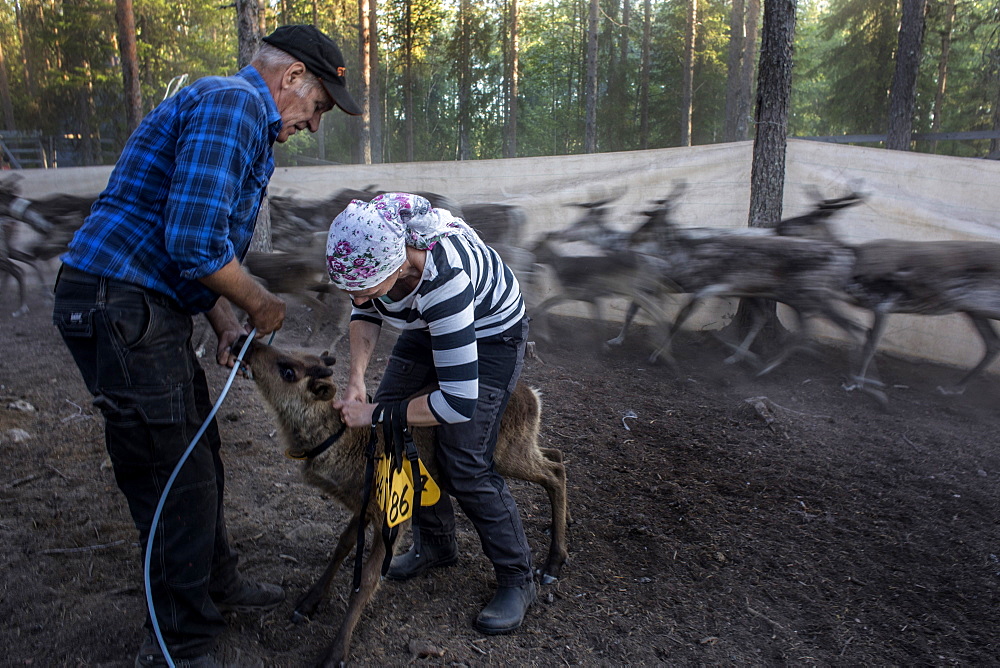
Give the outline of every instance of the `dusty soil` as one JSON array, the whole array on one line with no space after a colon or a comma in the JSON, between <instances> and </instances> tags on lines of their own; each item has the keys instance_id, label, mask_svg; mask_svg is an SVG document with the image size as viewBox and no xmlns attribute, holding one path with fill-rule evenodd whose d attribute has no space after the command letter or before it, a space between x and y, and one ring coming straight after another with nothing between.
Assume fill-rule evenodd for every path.
<instances>
[{"instance_id":1,"label":"dusty soil","mask_svg":"<svg viewBox=\"0 0 1000 668\"><path fill-rule=\"evenodd\" d=\"M492 574L469 524L460 525L461 562L456 567L382 587L358 626L351 658L356 665L994 665L1000 655L998 596L1000 589L1000 453L996 419L1000 382L995 376L980 379L964 397L943 397L933 388L958 376L956 369L881 358L882 376L893 384L889 409L840 388L848 357L838 348L821 348L816 356L800 356L771 376L757 380L746 368L724 366L720 344L701 335L687 334L677 347L680 374L645 362L649 347L641 335L625 350L598 354L596 327L557 318L552 339L525 368L524 379L544 392L543 441L566 454L573 520L569 562L559 583L544 589L519 633L487 639L472 630L471 619L492 594ZM130 666L142 636L143 594L135 531L106 459L101 421L49 319L49 305L37 292L29 315L12 320L10 295L2 298L0 381L0 548L2 552L0 645L5 665ZM282 457L271 422L250 380L239 379L219 413L228 467L228 519L246 574L285 586L289 600L268 615L233 615L219 655L236 665L303 666L329 643L343 611L350 573L338 574L331 597L306 625L288 623L293 601L320 573L346 514L299 480L298 464ZM514 489L537 560L547 549L548 504L540 489L515 481ZM298 346L312 319L295 305L275 345ZM226 371L207 363L216 392L224 383ZM437 651L426 657L414 652L420 644ZM30 435L19 443L14 428Z\"/></svg>"}]
</instances>

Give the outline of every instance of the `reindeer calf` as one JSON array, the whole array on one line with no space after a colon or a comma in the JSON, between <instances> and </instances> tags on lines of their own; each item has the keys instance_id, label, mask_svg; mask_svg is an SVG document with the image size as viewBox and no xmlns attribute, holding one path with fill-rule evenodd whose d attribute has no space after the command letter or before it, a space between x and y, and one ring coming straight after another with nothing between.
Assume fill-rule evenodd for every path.
<instances>
[{"instance_id":1,"label":"reindeer calf","mask_svg":"<svg viewBox=\"0 0 1000 668\"><path fill-rule=\"evenodd\" d=\"M385 518L375 503L370 504L365 517L361 517L362 493L366 460L364 455L370 429L347 429L327 450L304 462L303 473L306 481L328 493L353 515L340 537L331 560L322 576L296 604L292 619L301 619L311 614L328 590L332 578L341 563L354 547L359 527L373 526L375 538L363 569L361 588L350 595L345 616L336 638L320 659L321 665L334 665L347 661L352 634L363 610L378 586L381 566L386 550L379 531ZM343 427L339 413L330 405L338 390L331 378L333 357L288 352L254 341L249 348L245 360L262 395L278 422L281 442L290 456L302 457ZM542 583L555 582L567 557L566 530L568 515L566 497L566 478L560 450L539 447L540 398L537 392L519 383L511 397L501 422L495 454L496 469L502 475L538 483L547 490L552 510L551 543L547 560L541 572ZM413 436L422 460L432 477L436 476L434 428L413 428Z\"/></svg>"}]
</instances>

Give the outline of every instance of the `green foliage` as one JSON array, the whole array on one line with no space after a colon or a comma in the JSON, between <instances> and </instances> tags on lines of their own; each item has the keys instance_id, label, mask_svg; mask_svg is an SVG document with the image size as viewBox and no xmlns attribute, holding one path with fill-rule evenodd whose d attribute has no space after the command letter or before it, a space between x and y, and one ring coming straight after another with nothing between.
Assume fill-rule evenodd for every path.
<instances>
[{"instance_id":1,"label":"green foliage","mask_svg":"<svg viewBox=\"0 0 1000 668\"><path fill-rule=\"evenodd\" d=\"M408 133L412 127L415 160L447 160L457 158L460 117L468 117L471 158L499 158L505 131L505 39L510 0L469 1L463 22L459 0L379 0L378 11L384 160L405 160ZM121 78L113 0L0 0L0 39L17 129L58 137L69 135L104 139L114 150L125 141ZM789 132L795 136L884 133L900 12L898 2L883 0L799 0ZM588 0L519 0L518 156L576 153L583 151L585 55ZM134 0L143 109L147 112L161 101L172 78L231 74L236 68L235 11L218 0ZM948 58L947 84L939 118L940 131L991 129L1000 94L1000 0L959 0ZM639 147L639 88L643 26L643 0L629 0L627 17L623 0L601 0L599 32L598 151L631 150ZM681 68L688 0L653 0L652 11L649 147L674 146L680 141ZM691 142L698 144L720 141L724 120L731 0L699 0ZM358 0L267 0L265 20L268 32L281 23L315 23L339 43L347 62L349 83L356 91L359 71ZM302 134L276 151L282 165L317 159L338 162L358 161L357 120L335 112L325 119L322 140ZM915 133L932 130L946 0L930 0L913 125ZM968 155L984 155L989 142L918 143L917 149ZM471 85L467 107L459 109L460 81L466 75ZM463 56L459 29L466 24L468 56ZM404 97L408 89L414 102L408 120Z\"/></svg>"}]
</instances>

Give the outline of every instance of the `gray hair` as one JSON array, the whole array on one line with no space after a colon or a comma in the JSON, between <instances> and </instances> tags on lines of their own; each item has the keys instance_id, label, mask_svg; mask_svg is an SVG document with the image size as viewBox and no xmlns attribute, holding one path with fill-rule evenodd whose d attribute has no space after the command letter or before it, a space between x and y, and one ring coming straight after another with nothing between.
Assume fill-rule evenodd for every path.
<instances>
[{"instance_id":1,"label":"gray hair","mask_svg":"<svg viewBox=\"0 0 1000 668\"><path fill-rule=\"evenodd\" d=\"M298 58L278 48L266 43L262 44L250 63L261 72L278 72L283 71L295 62L300 62ZM322 85L320 79L307 68L303 76L303 83L302 94Z\"/></svg>"}]
</instances>

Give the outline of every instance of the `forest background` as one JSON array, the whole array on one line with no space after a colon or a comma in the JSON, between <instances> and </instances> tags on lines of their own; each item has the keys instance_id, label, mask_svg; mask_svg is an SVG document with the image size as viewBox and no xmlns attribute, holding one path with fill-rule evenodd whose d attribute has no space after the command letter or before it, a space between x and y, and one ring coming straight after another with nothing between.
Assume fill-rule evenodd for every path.
<instances>
[{"instance_id":1,"label":"forest background","mask_svg":"<svg viewBox=\"0 0 1000 668\"><path fill-rule=\"evenodd\" d=\"M761 0L266 0L254 4L262 34L284 23L314 23L340 43L347 61L349 86L366 102L365 118L330 113L317 135L297 135L275 155L280 165L456 160L589 153L739 141L753 136L753 101L760 36ZM130 103L123 87L122 11L133 14L138 115L146 113L180 85L206 75L227 75L237 70L237 14L245 0L222 6L219 0L1 0L0 13L0 117L6 142L35 141L47 166L113 164L136 120L124 112ZM797 0L788 136L885 135L904 3L891 0ZM912 150L962 156L1000 156L1000 0L926 0L912 123L913 133L979 132L988 138L913 142Z\"/></svg>"}]
</instances>

